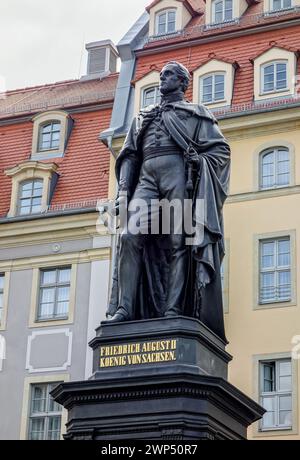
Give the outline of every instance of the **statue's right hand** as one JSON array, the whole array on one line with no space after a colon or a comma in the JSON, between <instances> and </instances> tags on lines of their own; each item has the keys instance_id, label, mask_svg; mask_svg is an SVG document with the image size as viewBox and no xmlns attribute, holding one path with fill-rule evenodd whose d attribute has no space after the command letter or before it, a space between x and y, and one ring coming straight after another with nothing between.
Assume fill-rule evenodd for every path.
<instances>
[{"instance_id":1,"label":"statue's right hand","mask_svg":"<svg viewBox=\"0 0 300 460\"><path fill-rule=\"evenodd\" d=\"M118 194L115 201L114 206L115 215L118 216L120 215L120 212L123 207L126 207L127 209L128 200L129 202L128 192L125 190L120 190L118 193Z\"/></svg>"}]
</instances>

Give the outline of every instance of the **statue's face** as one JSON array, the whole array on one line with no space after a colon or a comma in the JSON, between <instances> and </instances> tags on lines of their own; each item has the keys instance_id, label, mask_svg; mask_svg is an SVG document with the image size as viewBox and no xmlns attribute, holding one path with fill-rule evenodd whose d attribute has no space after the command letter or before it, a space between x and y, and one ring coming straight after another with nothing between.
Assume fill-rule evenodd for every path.
<instances>
[{"instance_id":1,"label":"statue's face","mask_svg":"<svg viewBox=\"0 0 300 460\"><path fill-rule=\"evenodd\" d=\"M171 64L165 66L162 70L160 74L160 92L164 95L174 92L181 88L183 83L181 78L179 77L176 66Z\"/></svg>"}]
</instances>

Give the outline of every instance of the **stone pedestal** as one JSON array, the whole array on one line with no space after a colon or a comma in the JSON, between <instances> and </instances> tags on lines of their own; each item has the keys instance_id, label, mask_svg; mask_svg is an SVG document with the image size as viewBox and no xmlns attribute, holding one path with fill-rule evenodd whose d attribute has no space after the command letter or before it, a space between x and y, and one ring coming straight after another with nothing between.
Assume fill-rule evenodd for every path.
<instances>
[{"instance_id":1,"label":"stone pedestal","mask_svg":"<svg viewBox=\"0 0 300 460\"><path fill-rule=\"evenodd\" d=\"M196 319L182 317L111 324L104 323L98 328L96 337L90 344L94 351L94 372L89 381L64 383L58 386L52 393L56 401L63 405L68 411L67 439L129 440L189 440L246 439L247 427L263 416L264 409L227 382L227 368L231 357L225 350L226 344Z\"/></svg>"}]
</instances>

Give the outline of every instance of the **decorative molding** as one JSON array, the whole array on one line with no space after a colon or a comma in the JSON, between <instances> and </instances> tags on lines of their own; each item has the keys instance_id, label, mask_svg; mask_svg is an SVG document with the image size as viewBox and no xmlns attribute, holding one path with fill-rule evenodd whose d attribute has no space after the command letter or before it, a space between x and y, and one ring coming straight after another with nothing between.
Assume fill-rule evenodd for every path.
<instances>
[{"instance_id":1,"label":"decorative molding","mask_svg":"<svg viewBox=\"0 0 300 460\"><path fill-rule=\"evenodd\" d=\"M33 268L32 273L31 304L30 302L29 328L41 328L57 326L69 325L74 323L74 319L76 302L76 283L78 264L74 263L71 268L70 293L69 308L68 315L68 319L62 320L42 321L37 321L37 310L39 306L40 278L40 270L46 267L43 263L37 268ZM53 267L66 266L66 263L55 263L54 260L52 265L51 263L51 268Z\"/></svg>"},{"instance_id":2,"label":"decorative molding","mask_svg":"<svg viewBox=\"0 0 300 460\"><path fill-rule=\"evenodd\" d=\"M70 265L80 263L86 263L98 260L106 260L110 259L111 253L111 248L95 248L93 249L88 249L78 252L52 254L45 256L40 256L23 258L10 260L0 261L0 271L14 271L38 268L42 266L46 268L55 265Z\"/></svg>"},{"instance_id":3,"label":"decorative molding","mask_svg":"<svg viewBox=\"0 0 300 460\"><path fill-rule=\"evenodd\" d=\"M23 397L22 410L21 420L20 435L20 440L25 440L27 439L30 404L31 391L30 391L31 385L38 384L46 384L56 382L68 382L70 379L70 374L64 374L62 375L58 374L52 374L48 375L33 376L26 377L24 381ZM65 427L67 420L67 410L63 409L62 413L61 424L61 439L63 439L63 435L65 432Z\"/></svg>"},{"instance_id":4,"label":"decorative molding","mask_svg":"<svg viewBox=\"0 0 300 460\"><path fill-rule=\"evenodd\" d=\"M44 163L36 161L25 161L12 168L7 169L4 171L7 176L12 178L12 183L11 198L10 209L8 213L8 217L15 217L17 214L19 191L20 184L24 181L39 179L43 180L43 188L41 204L41 212L45 211L48 206L50 198L50 192L52 179L57 172L58 166L56 163Z\"/></svg>"},{"instance_id":5,"label":"decorative molding","mask_svg":"<svg viewBox=\"0 0 300 460\"><path fill-rule=\"evenodd\" d=\"M282 308L297 307L297 274L296 251L296 230L292 229L293 230L285 230L267 233L257 234L253 236L253 304L253 310L257 311L278 308ZM273 302L260 304L259 300L260 272L260 242L264 240L283 238L285 237L290 237L291 277L291 300L284 302Z\"/></svg>"},{"instance_id":6,"label":"decorative molding","mask_svg":"<svg viewBox=\"0 0 300 460\"><path fill-rule=\"evenodd\" d=\"M282 430L278 429L274 430L262 431L259 430L259 422L255 422L252 427L252 433L254 438L270 438L276 436L284 436L299 435L298 422L298 361L291 359L292 367L292 412L293 422L292 420L293 427L292 429ZM259 387L259 366L261 361L285 359L286 358L291 358L291 352L276 352L274 353L263 354L257 355L253 355L252 360L252 366L253 398L255 401L259 401L260 388Z\"/></svg>"},{"instance_id":7,"label":"decorative molding","mask_svg":"<svg viewBox=\"0 0 300 460\"><path fill-rule=\"evenodd\" d=\"M6 330L7 319L9 304L10 281L11 273L10 271L9 271L4 271L4 283L3 302L2 319L0 323L0 331L2 331Z\"/></svg>"},{"instance_id":8,"label":"decorative molding","mask_svg":"<svg viewBox=\"0 0 300 460\"><path fill-rule=\"evenodd\" d=\"M107 229L103 226L96 227L99 215L96 211L94 212L45 218L36 220L29 220L22 222L22 226L19 222L9 222L1 224L0 245L1 248L6 248L22 246L33 246L42 243L53 243L53 235L55 234L58 242L92 237L95 236L108 236Z\"/></svg>"},{"instance_id":9,"label":"decorative molding","mask_svg":"<svg viewBox=\"0 0 300 460\"><path fill-rule=\"evenodd\" d=\"M225 206L232 204L237 203L248 201L267 199L286 196L290 196L295 195L300 193L300 185L296 185L294 186L284 187L275 189L256 191L254 191L230 195L227 200Z\"/></svg>"},{"instance_id":10,"label":"decorative molding","mask_svg":"<svg viewBox=\"0 0 300 460\"><path fill-rule=\"evenodd\" d=\"M62 371L67 370L68 367L71 366L72 344L72 332L68 329L50 329L52 330L38 331L33 331L28 338L26 357L26 368L29 373L36 373ZM69 339L68 346L67 361L63 365L58 367L42 368L33 368L30 363L31 351L31 347L32 343L37 336L48 335L54 335L56 334L65 334Z\"/></svg>"}]
</instances>

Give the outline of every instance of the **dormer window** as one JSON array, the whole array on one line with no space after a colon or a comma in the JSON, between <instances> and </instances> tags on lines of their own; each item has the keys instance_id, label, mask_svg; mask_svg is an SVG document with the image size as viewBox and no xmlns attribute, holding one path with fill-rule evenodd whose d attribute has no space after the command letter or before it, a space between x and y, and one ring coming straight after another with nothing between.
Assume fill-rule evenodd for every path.
<instances>
[{"instance_id":1,"label":"dormer window","mask_svg":"<svg viewBox=\"0 0 300 460\"><path fill-rule=\"evenodd\" d=\"M41 212L42 199L43 193L43 180L37 179L35 180L25 181L20 183L19 190L18 209L17 214L20 215L26 215L33 214Z\"/></svg>"},{"instance_id":2,"label":"dormer window","mask_svg":"<svg viewBox=\"0 0 300 460\"><path fill-rule=\"evenodd\" d=\"M219 107L230 106L232 101L234 79L236 68L238 67L238 63L225 61L216 57L209 60L193 71L193 101L196 103L205 104L211 109Z\"/></svg>"},{"instance_id":3,"label":"dormer window","mask_svg":"<svg viewBox=\"0 0 300 460\"><path fill-rule=\"evenodd\" d=\"M200 78L200 99L201 103L206 104L216 103L225 100L225 73L212 73L214 74L207 75Z\"/></svg>"},{"instance_id":4,"label":"dormer window","mask_svg":"<svg viewBox=\"0 0 300 460\"><path fill-rule=\"evenodd\" d=\"M157 85L143 90L142 103L142 107L140 108L145 108L151 105L155 105L155 104L159 103L160 99L160 95L159 86Z\"/></svg>"},{"instance_id":5,"label":"dormer window","mask_svg":"<svg viewBox=\"0 0 300 460\"><path fill-rule=\"evenodd\" d=\"M271 11L276 11L281 10L288 9L292 7L292 1L290 0L271 0L270 3L271 7Z\"/></svg>"},{"instance_id":6,"label":"dormer window","mask_svg":"<svg viewBox=\"0 0 300 460\"><path fill-rule=\"evenodd\" d=\"M54 150L58 149L60 144L61 126L61 121L52 121L40 126L39 137L39 151L45 151Z\"/></svg>"},{"instance_id":7,"label":"dormer window","mask_svg":"<svg viewBox=\"0 0 300 460\"><path fill-rule=\"evenodd\" d=\"M280 97L293 96L295 93L295 82L297 70L297 50L293 51L291 48L287 49L283 47L275 46L271 46L268 50L261 53L251 60L254 65L254 99L255 101L268 99L274 97Z\"/></svg>"},{"instance_id":8,"label":"dormer window","mask_svg":"<svg viewBox=\"0 0 300 460\"><path fill-rule=\"evenodd\" d=\"M45 163L33 161L26 161L12 168L5 170L6 175L12 178L11 205L8 213L8 217L22 216L42 213L46 211L51 201L58 178L57 170L58 168L57 164L53 163Z\"/></svg>"},{"instance_id":9,"label":"dormer window","mask_svg":"<svg viewBox=\"0 0 300 460\"><path fill-rule=\"evenodd\" d=\"M33 119L33 135L31 159L34 160L47 160L47 159L63 157L67 147L68 140L70 136L73 124L73 120L67 112L57 110L59 111L52 111L38 114Z\"/></svg>"},{"instance_id":10,"label":"dormer window","mask_svg":"<svg viewBox=\"0 0 300 460\"><path fill-rule=\"evenodd\" d=\"M163 35L173 33L176 31L176 10L174 9L169 9L161 12L157 13L156 18L156 35Z\"/></svg>"},{"instance_id":11,"label":"dormer window","mask_svg":"<svg viewBox=\"0 0 300 460\"><path fill-rule=\"evenodd\" d=\"M212 3L212 15L213 23L220 23L230 21L233 19L233 0L214 0Z\"/></svg>"}]
</instances>

